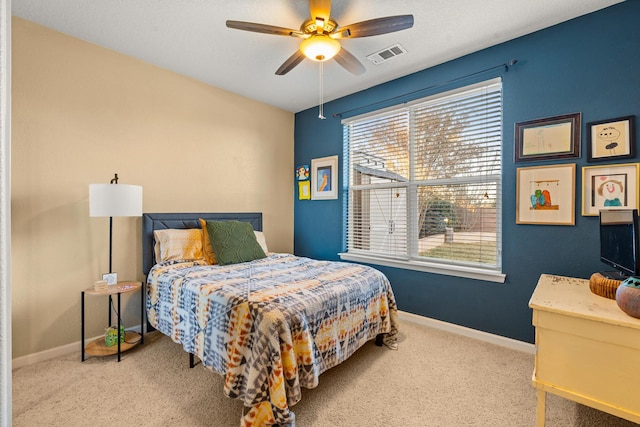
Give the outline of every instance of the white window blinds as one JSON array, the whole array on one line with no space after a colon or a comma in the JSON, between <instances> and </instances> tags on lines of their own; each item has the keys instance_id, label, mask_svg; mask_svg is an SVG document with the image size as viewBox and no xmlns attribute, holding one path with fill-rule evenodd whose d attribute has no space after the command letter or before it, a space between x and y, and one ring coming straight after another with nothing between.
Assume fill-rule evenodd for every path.
<instances>
[{"instance_id":1,"label":"white window blinds","mask_svg":"<svg viewBox=\"0 0 640 427\"><path fill-rule=\"evenodd\" d=\"M383 259L396 259L411 262L445 263L450 266L470 266L498 271L501 267L500 253L501 209L500 199L502 142L502 104L501 81L495 80L415 101L410 104L344 120L346 152L348 156L349 185L346 236L347 252Z\"/></svg>"}]
</instances>

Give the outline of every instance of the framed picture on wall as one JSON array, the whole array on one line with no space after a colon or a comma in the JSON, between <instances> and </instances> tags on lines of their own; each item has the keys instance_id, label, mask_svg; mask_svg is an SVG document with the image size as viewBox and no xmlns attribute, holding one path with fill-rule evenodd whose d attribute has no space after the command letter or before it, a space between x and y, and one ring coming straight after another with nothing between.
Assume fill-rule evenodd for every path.
<instances>
[{"instance_id":1,"label":"framed picture on wall","mask_svg":"<svg viewBox=\"0 0 640 427\"><path fill-rule=\"evenodd\" d=\"M338 194L337 188L338 186L338 155L321 158L312 159L311 166L311 196L312 200L317 200L338 199Z\"/></svg>"},{"instance_id":2,"label":"framed picture on wall","mask_svg":"<svg viewBox=\"0 0 640 427\"><path fill-rule=\"evenodd\" d=\"M575 225L575 164L562 164L560 165L531 167L523 168L517 168L516 201L516 224Z\"/></svg>"},{"instance_id":3,"label":"framed picture on wall","mask_svg":"<svg viewBox=\"0 0 640 427\"><path fill-rule=\"evenodd\" d=\"M295 170L296 178L299 182L300 181L308 180L310 178L309 165L301 165L297 167L296 168L296 172Z\"/></svg>"},{"instance_id":4,"label":"framed picture on wall","mask_svg":"<svg viewBox=\"0 0 640 427\"><path fill-rule=\"evenodd\" d=\"M571 158L580 158L580 151L581 112L515 123L515 137L514 158L515 162Z\"/></svg>"},{"instance_id":5,"label":"framed picture on wall","mask_svg":"<svg viewBox=\"0 0 640 427\"><path fill-rule=\"evenodd\" d=\"M587 123L586 127L587 131L587 160L591 162L635 157L635 116L627 116L617 118Z\"/></svg>"},{"instance_id":6,"label":"framed picture on wall","mask_svg":"<svg viewBox=\"0 0 640 427\"><path fill-rule=\"evenodd\" d=\"M582 210L582 216L598 216L600 209L638 209L638 202L639 198L637 181L640 163L634 163L630 164L621 164L601 166L582 167L582 197L583 199Z\"/></svg>"},{"instance_id":7,"label":"framed picture on wall","mask_svg":"<svg viewBox=\"0 0 640 427\"><path fill-rule=\"evenodd\" d=\"M299 201L300 200L309 200L310 198L310 183L307 179L307 181L302 181L298 182Z\"/></svg>"}]
</instances>

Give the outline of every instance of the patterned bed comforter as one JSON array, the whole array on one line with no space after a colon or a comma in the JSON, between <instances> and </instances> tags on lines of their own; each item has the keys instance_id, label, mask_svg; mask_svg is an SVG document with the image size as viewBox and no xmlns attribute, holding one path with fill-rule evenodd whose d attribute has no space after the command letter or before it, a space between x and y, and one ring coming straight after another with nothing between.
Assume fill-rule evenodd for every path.
<instances>
[{"instance_id":1,"label":"patterned bed comforter","mask_svg":"<svg viewBox=\"0 0 640 427\"><path fill-rule=\"evenodd\" d=\"M197 355L205 366L224 376L224 391L227 396L243 400L247 410L242 420L242 426L282 425L295 426L295 416L289 408L301 399L301 388L317 387L320 374L344 361L366 342L383 332L386 346L396 348L397 309L393 293L387 278L375 269L357 264L313 260L286 254L272 254L266 258L246 263L225 266L207 265L200 261L173 261L157 264L148 274L147 301L148 319L152 326L182 345L185 351Z\"/></svg>"}]
</instances>

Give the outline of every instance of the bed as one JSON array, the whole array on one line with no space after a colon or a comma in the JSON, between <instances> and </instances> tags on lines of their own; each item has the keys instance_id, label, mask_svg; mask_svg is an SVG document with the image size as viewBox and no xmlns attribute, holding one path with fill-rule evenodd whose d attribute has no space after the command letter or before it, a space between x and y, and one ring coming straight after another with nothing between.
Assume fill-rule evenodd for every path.
<instances>
[{"instance_id":1,"label":"bed","mask_svg":"<svg viewBox=\"0 0 640 427\"><path fill-rule=\"evenodd\" d=\"M388 280L382 273L370 267L351 263L320 261L288 254L269 252L265 241L260 241L262 226L262 213L145 213L143 217L142 237L143 271L146 276L146 306L148 325L180 344L186 352L199 358L203 366L224 376L224 392L228 397L242 400L246 409L240 421L241 426L295 426L295 415L290 408L301 399L301 388L315 388L318 384L320 374L344 361L369 340L376 339L377 344L396 349L398 325L395 299ZM168 260L164 249L169 246L161 235L176 233L195 235L199 228L203 237L202 246L216 248L219 264L210 265L205 258L188 259L191 255L179 254ZM248 240L255 236L262 250L255 248L256 259L228 263L220 246L228 234L210 234L220 230L227 231L231 225L249 232ZM208 235L215 239L209 242Z\"/></svg>"}]
</instances>

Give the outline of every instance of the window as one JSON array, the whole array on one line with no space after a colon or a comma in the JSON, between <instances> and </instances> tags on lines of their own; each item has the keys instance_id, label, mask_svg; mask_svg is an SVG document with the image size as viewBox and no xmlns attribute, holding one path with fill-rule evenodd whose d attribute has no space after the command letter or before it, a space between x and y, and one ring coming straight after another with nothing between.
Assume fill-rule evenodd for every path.
<instances>
[{"instance_id":1,"label":"window","mask_svg":"<svg viewBox=\"0 0 640 427\"><path fill-rule=\"evenodd\" d=\"M345 159L349 185L347 199L346 238L347 252L340 255L345 259L501 282L505 279L501 271L501 208L502 96L500 78L411 102L406 104L344 120Z\"/></svg>"}]
</instances>

